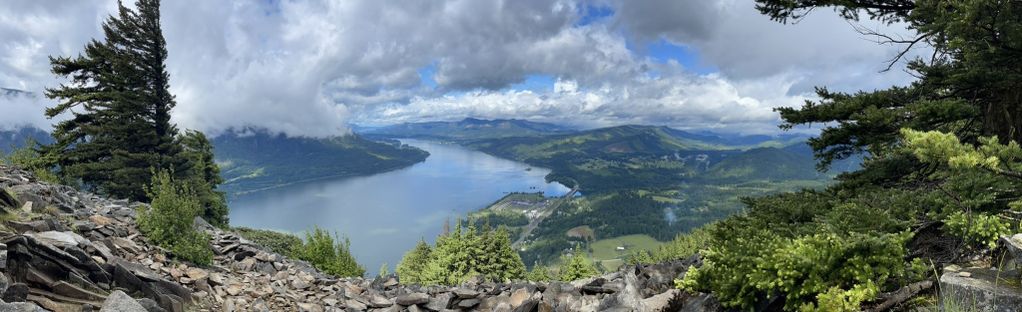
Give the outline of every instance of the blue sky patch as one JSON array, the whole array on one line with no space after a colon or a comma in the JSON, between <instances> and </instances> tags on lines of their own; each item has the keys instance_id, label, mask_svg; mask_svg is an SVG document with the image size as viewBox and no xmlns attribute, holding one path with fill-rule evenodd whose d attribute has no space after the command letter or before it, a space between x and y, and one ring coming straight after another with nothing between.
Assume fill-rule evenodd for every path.
<instances>
[{"instance_id":1,"label":"blue sky patch","mask_svg":"<svg viewBox=\"0 0 1022 312\"><path fill-rule=\"evenodd\" d=\"M591 24L605 19L614 15L613 9L608 6L599 6L587 5L581 9L580 15L583 16L575 24L575 26L583 26Z\"/></svg>"},{"instance_id":2,"label":"blue sky patch","mask_svg":"<svg viewBox=\"0 0 1022 312\"><path fill-rule=\"evenodd\" d=\"M663 39L647 44L645 49L648 56L659 62L665 63L671 60L675 60L689 71L699 74L708 74L720 71L713 66L701 62L699 53L694 49L684 46L680 46Z\"/></svg>"}]
</instances>

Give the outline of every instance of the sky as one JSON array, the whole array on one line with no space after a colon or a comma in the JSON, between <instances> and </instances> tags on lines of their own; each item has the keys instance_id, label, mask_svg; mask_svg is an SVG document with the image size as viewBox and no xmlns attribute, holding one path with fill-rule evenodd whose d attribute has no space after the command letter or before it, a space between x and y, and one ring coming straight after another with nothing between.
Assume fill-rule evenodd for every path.
<instances>
[{"instance_id":1,"label":"sky","mask_svg":"<svg viewBox=\"0 0 1022 312\"><path fill-rule=\"evenodd\" d=\"M813 97L815 85L841 91L872 90L910 83L913 79L900 64L891 71L881 72L900 47L881 44L853 30L858 26L895 34L908 33L898 25L889 26L865 20L852 25L829 10L817 10L796 24L779 24L757 13L751 0L688 1L678 0L234 0L175 0L162 2L162 24L169 53L167 63L177 104L172 117L181 127L216 134L233 129L262 128L295 136L321 137L348 133L351 125L376 126L406 122L459 120L465 118L519 118L587 128L628 124L664 125L681 129L750 134L777 134L780 118L771 108L800 105ZM53 121L42 117L43 108L57 103L38 94L65 81L49 72L48 56L76 56L90 39L102 39L101 24L117 8L114 0L53 1L7 0L0 7L0 87L34 92L36 96L0 96L0 129L31 125L47 129Z\"/></svg>"}]
</instances>

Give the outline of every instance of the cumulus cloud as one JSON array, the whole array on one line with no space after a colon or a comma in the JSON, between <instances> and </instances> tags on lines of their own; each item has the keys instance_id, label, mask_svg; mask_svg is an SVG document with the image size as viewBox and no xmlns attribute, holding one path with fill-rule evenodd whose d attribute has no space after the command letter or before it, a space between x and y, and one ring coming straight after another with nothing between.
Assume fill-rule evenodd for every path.
<instances>
[{"instance_id":1,"label":"cumulus cloud","mask_svg":"<svg viewBox=\"0 0 1022 312\"><path fill-rule=\"evenodd\" d=\"M464 94L412 99L408 104L395 104L379 107L358 118L366 120L380 119L396 122L408 122L433 119L452 120L468 117L495 118L521 118L572 125L585 128L627 124L651 124L667 125L682 129L711 129L723 132L762 133L775 133L778 116L772 111L771 107L799 105L809 95L789 95L789 89L794 84L789 77L778 76L752 82L734 83L718 75L694 75L686 72L676 62L659 67L660 77L640 76L595 88L580 89L576 81L560 80L555 83L553 92L543 93L526 90L481 90Z\"/></svg>"},{"instance_id":2,"label":"cumulus cloud","mask_svg":"<svg viewBox=\"0 0 1022 312\"><path fill-rule=\"evenodd\" d=\"M800 104L814 85L829 85L848 90L880 88L911 79L898 71L879 76L875 73L893 50L862 39L847 23L829 12L818 12L798 25L780 25L756 13L750 0L698 1L644 0L554 0L491 1L469 0L422 1L412 0L378 1L227 1L179 0L162 2L162 22L169 49L168 67L178 104L173 117L183 127L213 132L257 126L294 135L317 136L345 134L351 122L374 124L464 118L523 118L600 126L628 123L666 124L681 128L709 128L743 132L772 132L778 120L771 107ZM27 0L14 0L0 8L0 86L38 92L59 82L49 74L46 55L75 55L90 38L101 38L100 23L116 7L115 1L77 1L70 3ZM698 76L672 61L654 60L643 51L644 44L663 40L695 50L701 62L720 69L719 73ZM509 87L536 76L553 77L557 82L551 87L526 90ZM580 23L590 6L610 6L613 15L590 23ZM14 111L12 102L0 98L0 110ZM0 124L21 120L8 113ZM40 98L37 107L53 104Z\"/></svg>"}]
</instances>

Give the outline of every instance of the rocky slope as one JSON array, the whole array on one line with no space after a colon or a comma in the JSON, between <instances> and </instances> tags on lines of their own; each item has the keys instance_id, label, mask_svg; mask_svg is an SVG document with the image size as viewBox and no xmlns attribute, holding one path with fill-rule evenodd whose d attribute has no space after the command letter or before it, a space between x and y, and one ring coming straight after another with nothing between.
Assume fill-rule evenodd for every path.
<instances>
[{"instance_id":1,"label":"rocky slope","mask_svg":"<svg viewBox=\"0 0 1022 312\"><path fill-rule=\"evenodd\" d=\"M135 207L142 204L104 198L67 187L42 183L26 172L0 165L0 207L3 211L0 229L0 300L0 311L369 311L438 311L461 310L498 311L640 311L674 310L697 311L717 310L716 302L711 296L680 293L673 288L673 281L698 259L641 267L630 267L596 278L565 283L498 283L474 281L455 287L425 287L400 285L395 277L340 279L325 275L305 263L270 252L234 233L211 227L198 218L195 225L210 234L212 247L216 254L213 265L200 267L177 260L165 250L148 242L135 226Z\"/></svg>"}]
</instances>

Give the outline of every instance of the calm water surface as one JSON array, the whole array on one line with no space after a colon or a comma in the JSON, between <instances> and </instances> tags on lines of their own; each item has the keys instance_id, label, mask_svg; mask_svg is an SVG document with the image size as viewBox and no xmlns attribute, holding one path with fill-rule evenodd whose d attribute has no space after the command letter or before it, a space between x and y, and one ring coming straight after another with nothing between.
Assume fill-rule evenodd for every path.
<instances>
[{"instance_id":1,"label":"calm water surface","mask_svg":"<svg viewBox=\"0 0 1022 312\"><path fill-rule=\"evenodd\" d=\"M366 267L368 274L375 275L381 264L387 263L392 271L405 251L411 249L422 237L431 242L442 229L445 220L454 219L470 211L485 207L509 192L520 191L532 192L543 191L549 196L563 195L569 190L563 185L545 182L544 177L550 170L539 168L531 168L527 164L495 157L455 145L404 139L404 143L424 149L431 154L426 161L404 169L375 175L313 182L255 193L232 199L230 203L230 218L232 225L299 233L316 225L349 237L351 241L351 249L358 261Z\"/></svg>"}]
</instances>

